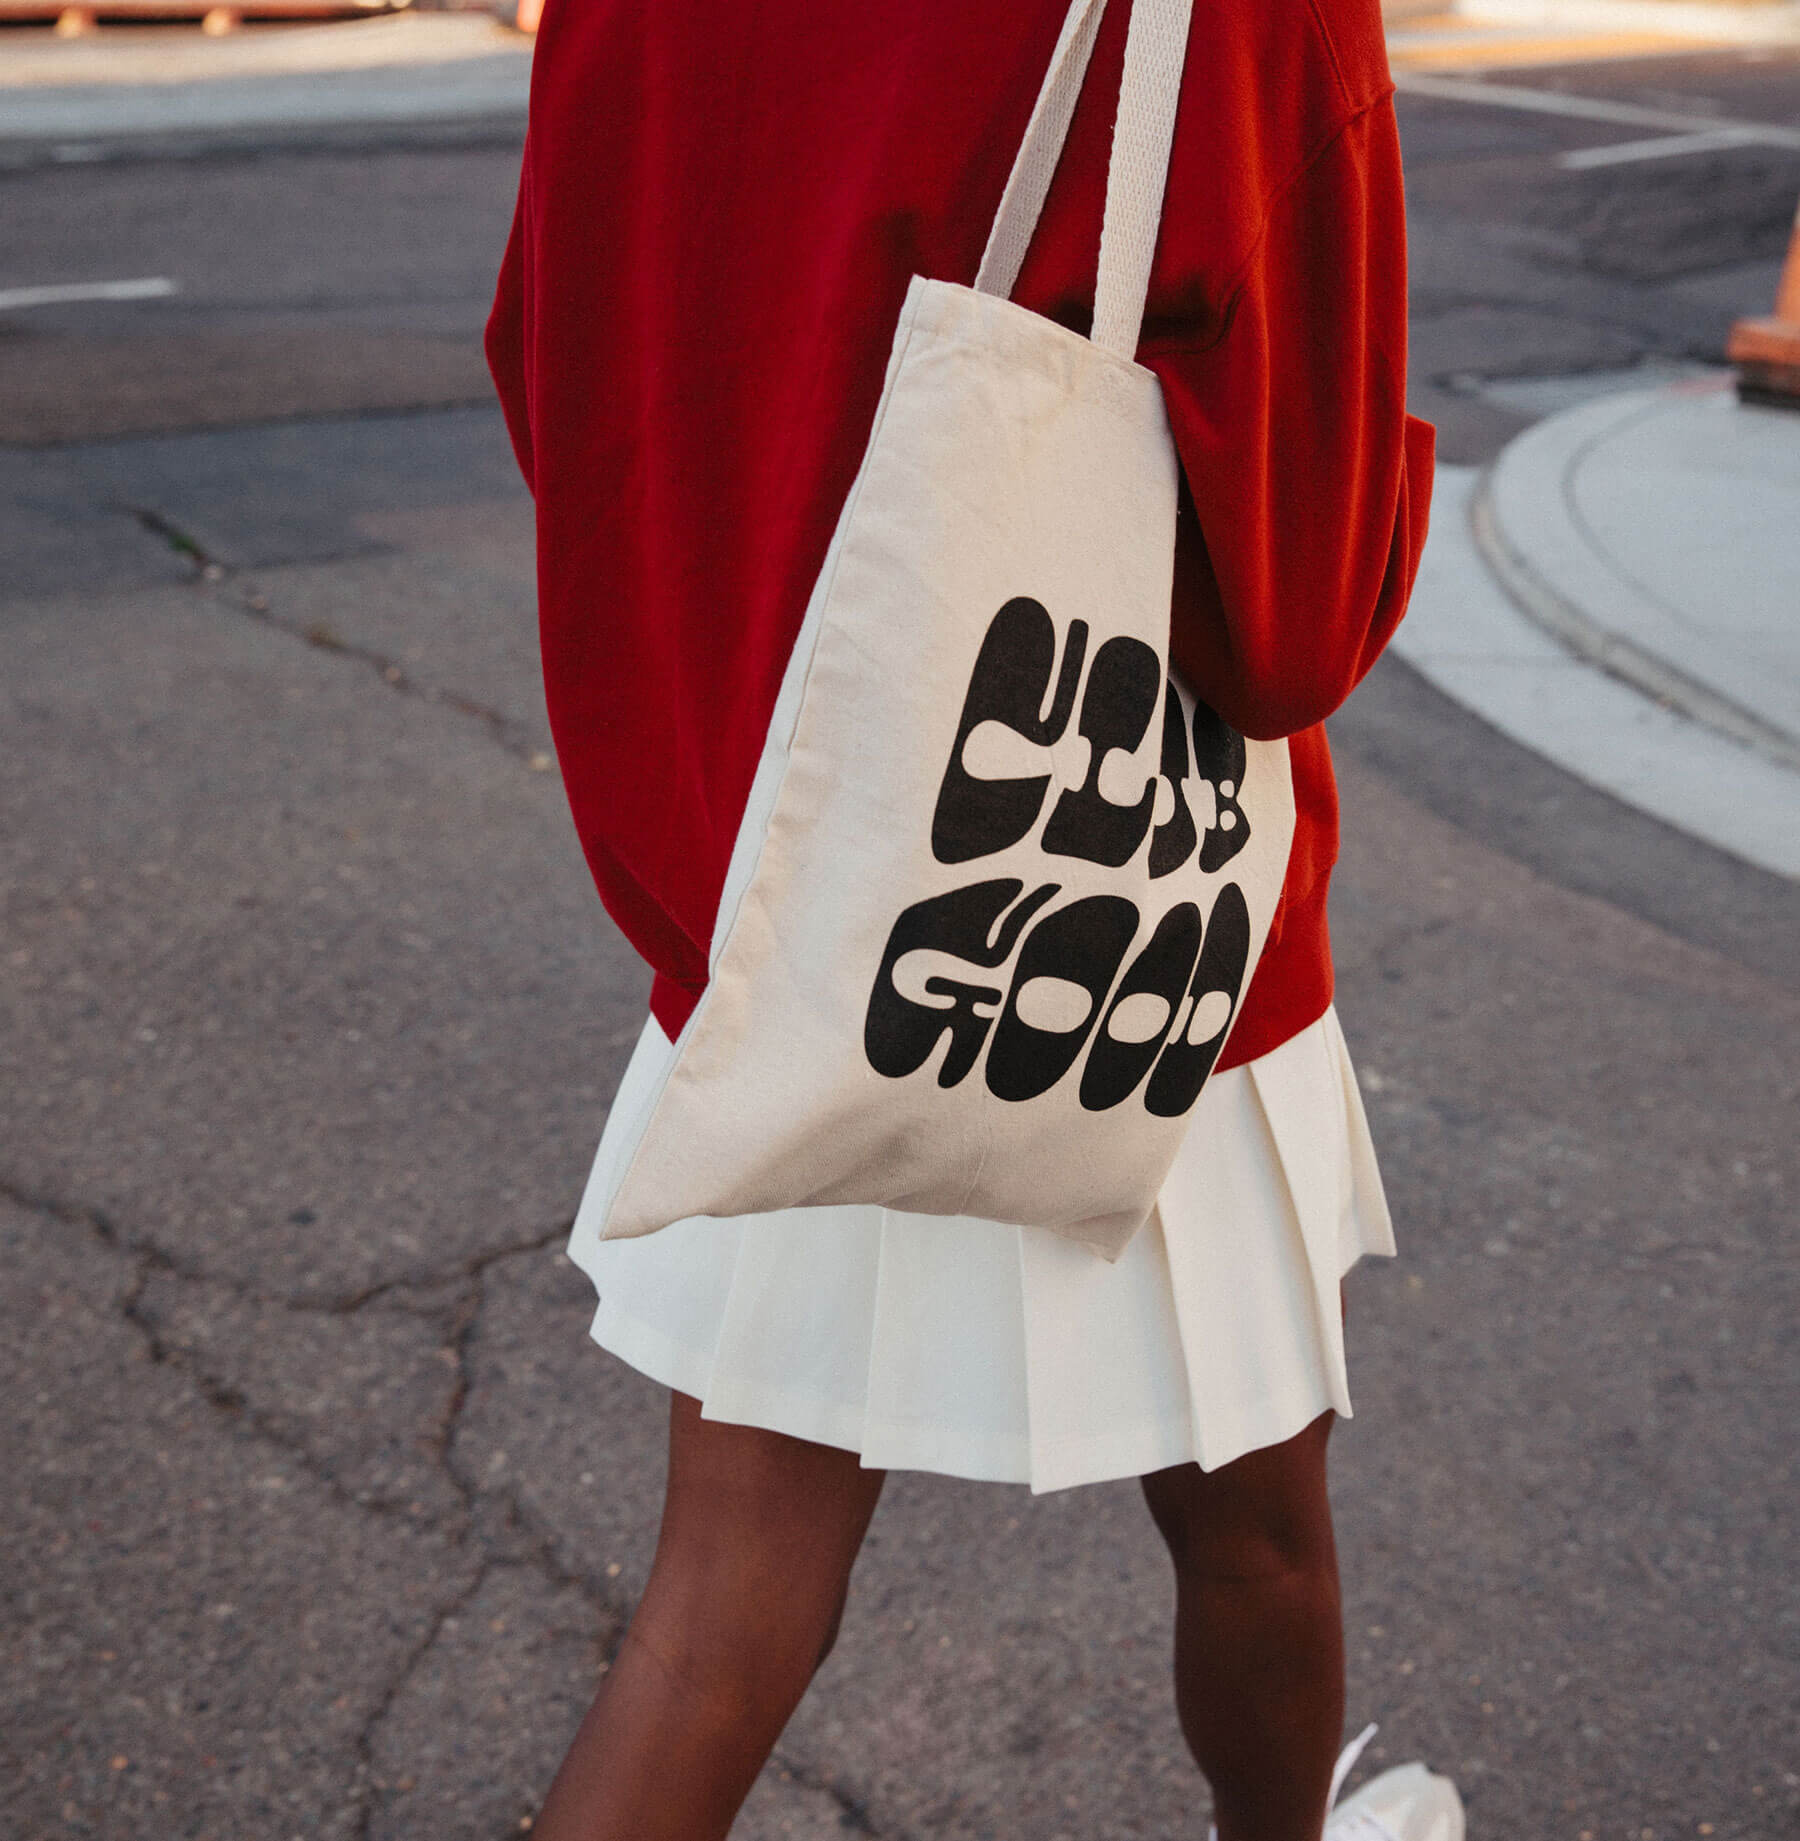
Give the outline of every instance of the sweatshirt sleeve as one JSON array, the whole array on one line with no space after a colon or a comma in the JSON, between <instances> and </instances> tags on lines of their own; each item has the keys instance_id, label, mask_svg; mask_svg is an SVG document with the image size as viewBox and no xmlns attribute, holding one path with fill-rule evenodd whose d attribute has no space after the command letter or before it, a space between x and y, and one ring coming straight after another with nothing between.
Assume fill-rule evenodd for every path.
<instances>
[{"instance_id":1,"label":"sweatshirt sleeve","mask_svg":"<svg viewBox=\"0 0 1800 1841\"><path fill-rule=\"evenodd\" d=\"M529 242L531 229L529 164L524 167L514 216L484 334L484 350L517 462L528 488L535 491L535 462L529 399L528 325L530 310Z\"/></svg>"},{"instance_id":2,"label":"sweatshirt sleeve","mask_svg":"<svg viewBox=\"0 0 1800 1841\"><path fill-rule=\"evenodd\" d=\"M1377 658L1404 612L1425 536L1433 472L1434 430L1405 413L1406 291L1403 196L1398 137L1391 101L1385 97L1346 123L1271 200L1258 237L1225 300L1221 330L1202 346L1149 343L1139 356L1160 378L1184 476L1175 570L1172 649L1176 665L1229 722L1251 737L1277 738L1312 727L1335 710Z\"/></svg>"}]
</instances>

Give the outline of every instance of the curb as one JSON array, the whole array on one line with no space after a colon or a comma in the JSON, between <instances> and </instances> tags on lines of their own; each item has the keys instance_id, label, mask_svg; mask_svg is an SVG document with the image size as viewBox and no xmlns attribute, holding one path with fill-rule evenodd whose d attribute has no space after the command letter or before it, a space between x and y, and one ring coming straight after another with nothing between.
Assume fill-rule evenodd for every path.
<instances>
[{"instance_id":1,"label":"curb","mask_svg":"<svg viewBox=\"0 0 1800 1841\"><path fill-rule=\"evenodd\" d=\"M1670 391L1633 391L1551 417L1515 438L1481 478L1471 505L1471 527L1480 556L1523 614L1574 654L1671 709L1790 770L1800 770L1800 695L1706 649L1669 609L1620 574L1597 549L1572 502L1572 478L1588 455L1605 439L1664 406ZM1729 388L1723 383L1705 388L1708 395Z\"/></svg>"},{"instance_id":2,"label":"curb","mask_svg":"<svg viewBox=\"0 0 1800 1841\"><path fill-rule=\"evenodd\" d=\"M1716 43L1762 46L1800 46L1800 5L1794 0L1765 0L1762 4L1714 0L1454 0L1453 12L1471 23L1554 31L1579 31L1660 34Z\"/></svg>"},{"instance_id":3,"label":"curb","mask_svg":"<svg viewBox=\"0 0 1800 1841\"><path fill-rule=\"evenodd\" d=\"M1514 584L1502 583L1476 540L1472 504L1482 484L1481 470L1447 463L1439 469L1429 534L1411 607L1392 640L1393 654L1436 690L1518 745L1608 796L1759 870L1800 886L1800 774L1644 691L1636 682L1571 649L1562 636L1523 609Z\"/></svg>"}]
</instances>

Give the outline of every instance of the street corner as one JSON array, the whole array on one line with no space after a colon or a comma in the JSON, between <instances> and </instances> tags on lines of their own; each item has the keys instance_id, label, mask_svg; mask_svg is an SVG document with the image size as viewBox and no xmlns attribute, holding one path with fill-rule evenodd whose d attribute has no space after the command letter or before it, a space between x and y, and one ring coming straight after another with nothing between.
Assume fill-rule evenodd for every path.
<instances>
[{"instance_id":1,"label":"street corner","mask_svg":"<svg viewBox=\"0 0 1800 1841\"><path fill-rule=\"evenodd\" d=\"M1800 727L1790 607L1800 562L1791 510L1800 489L1800 415L1740 404L1727 376L1615 393L1549 417L1513 438L1490 468L1441 467L1430 540L1396 652L1431 682L1523 745L1654 818L1785 879L1800 878Z\"/></svg>"},{"instance_id":2,"label":"street corner","mask_svg":"<svg viewBox=\"0 0 1800 1841\"><path fill-rule=\"evenodd\" d=\"M1440 465L1431 536L1395 655L1510 739L1649 817L1790 883L1800 871L1800 710L1788 607L1800 562L1793 506L1800 491L1800 417L1768 391L1768 362L1726 364L1751 334L1779 341L1800 271L1793 228L1800 189L1800 131L1791 79L1800 57L1774 34L1731 45L1735 9L1723 9L1716 42L1642 53L1627 46L1516 72L1485 66L1446 76L1399 68L1401 124L1414 222L1414 407L1440 424ZM1443 18L1396 25L1449 31Z\"/></svg>"},{"instance_id":3,"label":"street corner","mask_svg":"<svg viewBox=\"0 0 1800 1841\"><path fill-rule=\"evenodd\" d=\"M1800 414L1741 400L1732 376L1683 380L1654 391L1628 392L1551 417L1511 443L1490 471L1485 520L1488 554L1523 601L1570 645L1658 699L1800 774L1800 646L1791 612L1800 566Z\"/></svg>"}]
</instances>

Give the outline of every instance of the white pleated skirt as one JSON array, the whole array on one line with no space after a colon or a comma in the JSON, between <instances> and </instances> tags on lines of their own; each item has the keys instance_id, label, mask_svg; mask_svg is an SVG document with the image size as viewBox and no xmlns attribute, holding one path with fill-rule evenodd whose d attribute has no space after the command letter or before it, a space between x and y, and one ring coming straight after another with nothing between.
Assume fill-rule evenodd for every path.
<instances>
[{"instance_id":1,"label":"white pleated skirt","mask_svg":"<svg viewBox=\"0 0 1800 1841\"><path fill-rule=\"evenodd\" d=\"M699 1399L706 1418L770 1429L859 1453L864 1465L1027 1484L1036 1492L1145 1473L1192 1460L1209 1469L1293 1435L1328 1408L1350 1414L1338 1281L1361 1256L1394 1253L1390 1219L1359 1093L1335 1010L1264 1057L1210 1079L1151 1218L1114 1264L1045 1230L855 1206L819 1207L730 1219L690 1218L637 1240L600 1240L600 1183L590 1180L568 1250L598 1290L593 1340L654 1380ZM615 1116L630 1116L632 1095L657 1079L672 1047L652 1019L625 1073ZM603 1138L595 1171L611 1161Z\"/></svg>"}]
</instances>

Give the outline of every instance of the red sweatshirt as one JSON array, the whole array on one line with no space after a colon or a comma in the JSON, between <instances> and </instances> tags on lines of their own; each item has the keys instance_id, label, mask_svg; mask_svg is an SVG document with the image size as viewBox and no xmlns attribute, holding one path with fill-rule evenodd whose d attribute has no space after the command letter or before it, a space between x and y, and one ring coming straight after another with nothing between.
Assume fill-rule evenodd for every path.
<instances>
[{"instance_id":1,"label":"red sweatshirt","mask_svg":"<svg viewBox=\"0 0 1800 1841\"><path fill-rule=\"evenodd\" d=\"M783 670L874 418L897 313L912 274L969 283L1066 9L1066 0L653 0L549 0L538 42L520 202L487 341L518 458L537 498L542 643L551 720L574 818L607 908L657 973L651 1006L673 1035L703 990L716 907ZM1433 434L1403 411L1406 301L1401 170L1377 0L1203 0L1197 5L1139 361L1158 373L1185 474L1173 614L1173 658L1205 699L1248 736L1291 736L1298 825L1282 906L1221 1066L1259 1056L1321 1016L1332 994L1325 893L1337 846L1337 803L1322 722L1372 664L1403 612L1425 533ZM1084 333L1091 313L1108 148L1130 0L1110 1L1062 161L1014 298Z\"/></svg>"}]
</instances>

